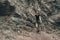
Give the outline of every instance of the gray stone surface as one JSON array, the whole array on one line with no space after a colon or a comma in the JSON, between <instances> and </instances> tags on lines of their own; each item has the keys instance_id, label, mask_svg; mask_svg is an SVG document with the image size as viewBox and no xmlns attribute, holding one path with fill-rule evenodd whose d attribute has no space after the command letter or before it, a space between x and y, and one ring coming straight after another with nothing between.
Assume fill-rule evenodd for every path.
<instances>
[{"instance_id":1,"label":"gray stone surface","mask_svg":"<svg viewBox=\"0 0 60 40\"><path fill-rule=\"evenodd\" d=\"M60 23L59 19L60 21L60 10L59 1L58 4L54 3L46 3L45 5L45 2L42 2L41 6L39 2L41 1L37 0L32 0L34 1L30 0L7 0L9 1L11 6L15 6L15 8L16 8L14 12L10 12L10 13L9 17L8 15L2 16L0 16L0 40L60 40L60 24L55 22L59 21ZM35 18L36 12L34 12L38 10L39 8L40 12L39 13L41 14L43 23L42 24L40 28L44 29L39 32L41 33L36 33L35 22ZM0 1L4 2L2 0ZM48 1L50 1L48 0L46 0ZM6 13L8 13L7 11ZM48 25L47 23L48 21ZM53 0L50 0L51 1ZM3 12L3 14L4 14L4 13ZM51 14L50 15L50 13L51 13ZM57 24L58 24L58 25L57 26ZM45 27L42 27L43 26Z\"/></svg>"}]
</instances>

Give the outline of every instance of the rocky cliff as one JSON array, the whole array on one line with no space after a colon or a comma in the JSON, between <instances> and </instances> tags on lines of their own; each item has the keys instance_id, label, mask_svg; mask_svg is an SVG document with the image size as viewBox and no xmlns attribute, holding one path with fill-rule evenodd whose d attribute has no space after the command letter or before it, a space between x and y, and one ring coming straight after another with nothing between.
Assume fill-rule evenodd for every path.
<instances>
[{"instance_id":1,"label":"rocky cliff","mask_svg":"<svg viewBox=\"0 0 60 40\"><path fill-rule=\"evenodd\" d=\"M60 18L60 9L59 0L55 1L55 0L50 1L48 0L44 1L44 0L43 1L37 0L1 0L0 3L0 36L1 34L0 40L60 40L60 31L59 33L60 29L60 20L59 22ZM40 28L42 28L42 30L40 30L40 33L36 33L35 23L35 19L36 11L39 10L39 13L42 17L42 23Z\"/></svg>"}]
</instances>

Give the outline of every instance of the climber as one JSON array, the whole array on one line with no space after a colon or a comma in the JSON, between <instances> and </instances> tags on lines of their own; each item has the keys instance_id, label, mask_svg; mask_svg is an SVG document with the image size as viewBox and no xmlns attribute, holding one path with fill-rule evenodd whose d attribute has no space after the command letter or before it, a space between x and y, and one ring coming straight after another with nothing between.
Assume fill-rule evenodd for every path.
<instances>
[{"instance_id":1,"label":"climber","mask_svg":"<svg viewBox=\"0 0 60 40\"><path fill-rule=\"evenodd\" d=\"M41 22L42 24L41 18L41 14L40 16L39 11L40 10L36 11L36 16L35 14L36 20L36 25L35 23L36 27L38 33L40 30L39 30Z\"/></svg>"}]
</instances>

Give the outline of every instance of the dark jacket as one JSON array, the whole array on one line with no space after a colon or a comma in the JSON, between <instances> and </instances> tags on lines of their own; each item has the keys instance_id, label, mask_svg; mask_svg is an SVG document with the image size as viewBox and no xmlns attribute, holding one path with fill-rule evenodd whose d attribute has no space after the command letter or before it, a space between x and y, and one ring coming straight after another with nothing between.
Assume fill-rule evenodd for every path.
<instances>
[{"instance_id":1,"label":"dark jacket","mask_svg":"<svg viewBox=\"0 0 60 40\"><path fill-rule=\"evenodd\" d=\"M41 15L35 15L36 19L36 22L39 23L40 23L40 21L39 16Z\"/></svg>"}]
</instances>

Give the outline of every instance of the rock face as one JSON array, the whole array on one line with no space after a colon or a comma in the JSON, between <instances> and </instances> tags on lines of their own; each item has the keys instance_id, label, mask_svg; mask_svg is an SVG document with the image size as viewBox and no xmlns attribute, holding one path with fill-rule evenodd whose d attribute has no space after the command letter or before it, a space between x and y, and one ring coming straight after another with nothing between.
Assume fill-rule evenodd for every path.
<instances>
[{"instance_id":1,"label":"rock face","mask_svg":"<svg viewBox=\"0 0 60 40\"><path fill-rule=\"evenodd\" d=\"M56 2L53 0L52 1L46 0L50 2L41 1L40 3L40 0L7 0L9 1L5 0L7 1L3 0L1 1L0 2L1 2L0 5L0 37L1 35L0 40L60 40L60 20L59 22L60 18L60 7L59 2ZM41 27L43 30L42 29L40 33L36 33L35 24L35 19L36 11L39 10L39 14L41 15L42 19L43 23L42 21Z\"/></svg>"},{"instance_id":2,"label":"rock face","mask_svg":"<svg viewBox=\"0 0 60 40\"><path fill-rule=\"evenodd\" d=\"M43 23L44 25L48 23L46 22L50 22L54 24L55 22L55 20L59 20L55 18L58 18L58 16L54 18L53 15L58 15L60 12L59 13L60 9L60 8L58 4L59 4L58 1L58 0L57 1L53 0L50 1L48 0L50 2L46 2L42 1L40 4L40 0L36 1L38 0L32 0L34 1L30 0L9 0L10 4L15 6L16 8L15 12L18 13L16 15L18 16L14 16L18 18L18 19L14 20L16 19L13 17L11 18L15 21L20 20L18 21L23 21L23 23L22 24L26 26L29 25L27 26L34 27L35 23L35 15L37 10L39 9L40 11L41 17L42 15L42 18L44 14L45 20L43 17L44 20L43 19L44 22Z\"/></svg>"}]
</instances>

